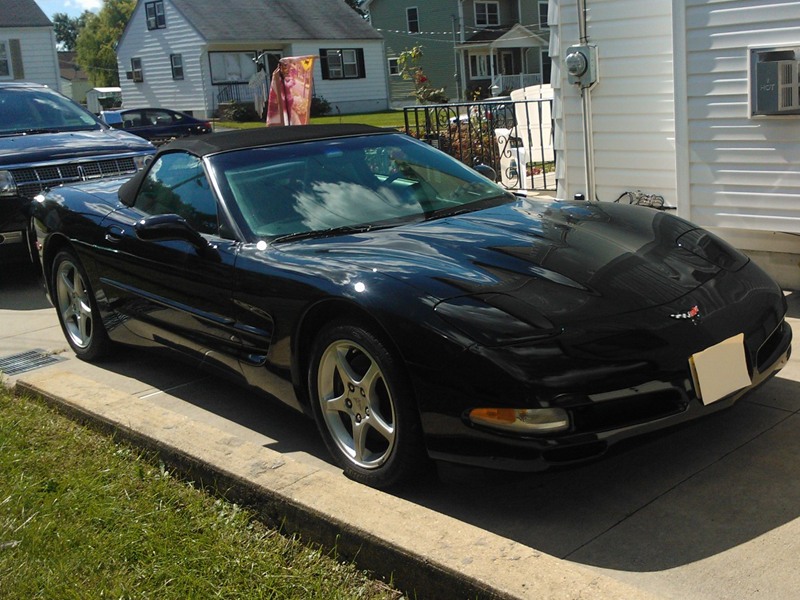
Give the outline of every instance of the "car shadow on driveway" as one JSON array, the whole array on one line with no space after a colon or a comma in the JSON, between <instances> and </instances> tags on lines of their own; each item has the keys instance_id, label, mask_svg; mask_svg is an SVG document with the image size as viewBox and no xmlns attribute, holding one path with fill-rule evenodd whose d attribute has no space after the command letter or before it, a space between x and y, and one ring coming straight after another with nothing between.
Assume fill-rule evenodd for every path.
<instances>
[{"instance_id":1,"label":"car shadow on driveway","mask_svg":"<svg viewBox=\"0 0 800 600\"><path fill-rule=\"evenodd\" d=\"M800 384L775 378L750 398L705 419L622 445L600 460L582 466L541 473L515 476L462 469L447 483L438 484L436 491L420 490L407 494L408 499L547 553L576 562L625 571L663 571L713 556L759 537L800 517L800 414L760 404L758 399L771 394L800 397Z\"/></svg>"},{"instance_id":2,"label":"car shadow on driveway","mask_svg":"<svg viewBox=\"0 0 800 600\"><path fill-rule=\"evenodd\" d=\"M23 263L23 264L0 265L0 309L25 311L36 310L51 307L43 291L41 278L33 264Z\"/></svg>"},{"instance_id":3,"label":"car shadow on driveway","mask_svg":"<svg viewBox=\"0 0 800 600\"><path fill-rule=\"evenodd\" d=\"M601 459L585 465L532 474L503 473L446 465L440 467L440 478L425 478L423 484L395 491L398 496L554 556L589 565L634 572L663 571L713 556L769 533L800 517L800 383L776 377L732 408L659 434L623 443ZM139 359L110 363L105 367L138 380L242 429L270 439L262 445L283 453L303 453L335 470L313 421L268 398L173 361L138 351Z\"/></svg>"}]
</instances>

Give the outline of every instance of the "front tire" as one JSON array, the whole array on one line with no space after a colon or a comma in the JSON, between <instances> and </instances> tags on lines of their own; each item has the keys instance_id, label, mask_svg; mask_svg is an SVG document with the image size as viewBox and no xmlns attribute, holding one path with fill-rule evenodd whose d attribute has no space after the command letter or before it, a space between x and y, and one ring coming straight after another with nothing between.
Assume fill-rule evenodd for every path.
<instances>
[{"instance_id":1,"label":"front tire","mask_svg":"<svg viewBox=\"0 0 800 600\"><path fill-rule=\"evenodd\" d=\"M52 294L58 317L63 332L71 348L79 358L90 362L100 360L110 354L112 345L99 314L88 277L80 262L71 250L63 250L57 254L53 262L51 273Z\"/></svg>"},{"instance_id":2,"label":"front tire","mask_svg":"<svg viewBox=\"0 0 800 600\"><path fill-rule=\"evenodd\" d=\"M331 324L320 333L314 345L309 373L309 389L316 421L328 448L349 478L364 484L383 490L418 474L427 461L417 412L410 385L399 361L375 333L363 326L342 322Z\"/></svg>"}]
</instances>

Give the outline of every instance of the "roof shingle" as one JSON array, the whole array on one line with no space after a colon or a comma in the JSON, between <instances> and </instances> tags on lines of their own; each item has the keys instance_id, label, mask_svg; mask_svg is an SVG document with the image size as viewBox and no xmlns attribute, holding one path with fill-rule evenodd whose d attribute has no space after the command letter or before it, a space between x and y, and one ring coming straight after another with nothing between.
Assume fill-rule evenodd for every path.
<instances>
[{"instance_id":1,"label":"roof shingle","mask_svg":"<svg viewBox=\"0 0 800 600\"><path fill-rule=\"evenodd\" d=\"M342 0L226 0L222 3L217 0L171 0L174 5L197 29L204 38L209 41L341 39L381 39L381 35Z\"/></svg>"},{"instance_id":2,"label":"roof shingle","mask_svg":"<svg viewBox=\"0 0 800 600\"><path fill-rule=\"evenodd\" d=\"M52 27L52 23L34 0L0 0L0 28L15 27Z\"/></svg>"}]
</instances>

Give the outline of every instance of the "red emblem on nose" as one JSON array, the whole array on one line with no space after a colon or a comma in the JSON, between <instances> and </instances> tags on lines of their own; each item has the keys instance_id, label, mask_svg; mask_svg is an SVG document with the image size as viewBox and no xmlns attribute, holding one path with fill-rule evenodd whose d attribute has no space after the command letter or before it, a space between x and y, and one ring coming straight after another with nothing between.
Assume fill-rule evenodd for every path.
<instances>
[{"instance_id":1,"label":"red emblem on nose","mask_svg":"<svg viewBox=\"0 0 800 600\"><path fill-rule=\"evenodd\" d=\"M687 311L682 313L678 313L670 314L669 316L674 319L681 320L691 320L694 324L699 320L700 316L700 310L698 305L694 305Z\"/></svg>"}]
</instances>

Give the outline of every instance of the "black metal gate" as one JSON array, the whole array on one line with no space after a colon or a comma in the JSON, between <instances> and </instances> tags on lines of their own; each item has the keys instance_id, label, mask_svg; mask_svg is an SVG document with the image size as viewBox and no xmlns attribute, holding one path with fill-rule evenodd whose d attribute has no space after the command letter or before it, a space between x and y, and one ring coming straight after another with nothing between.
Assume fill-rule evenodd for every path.
<instances>
[{"instance_id":1,"label":"black metal gate","mask_svg":"<svg viewBox=\"0 0 800 600\"><path fill-rule=\"evenodd\" d=\"M405 127L406 133L431 144L471 166L488 165L495 171L497 181L510 189L542 190L555 189L552 107L552 99L521 100L494 99L475 102L412 106L404 108Z\"/></svg>"}]
</instances>

